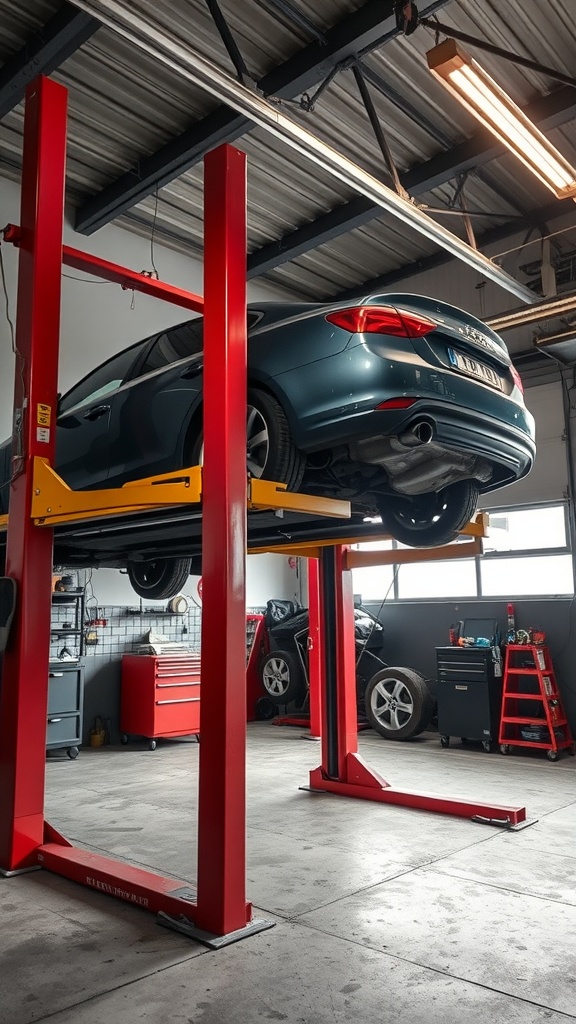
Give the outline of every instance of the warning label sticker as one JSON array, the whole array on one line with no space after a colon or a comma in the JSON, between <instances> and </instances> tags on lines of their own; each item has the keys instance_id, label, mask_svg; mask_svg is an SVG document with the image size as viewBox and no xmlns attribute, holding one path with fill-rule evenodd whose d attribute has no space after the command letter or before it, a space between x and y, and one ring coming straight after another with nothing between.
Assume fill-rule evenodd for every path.
<instances>
[{"instance_id":1,"label":"warning label sticker","mask_svg":"<svg viewBox=\"0 0 576 1024\"><path fill-rule=\"evenodd\" d=\"M43 427L37 427L37 432L36 436L38 442L48 443L50 440L50 429Z\"/></svg>"},{"instance_id":2,"label":"warning label sticker","mask_svg":"<svg viewBox=\"0 0 576 1024\"><path fill-rule=\"evenodd\" d=\"M37 403L37 425L41 427L50 427L51 423L51 406L41 403Z\"/></svg>"}]
</instances>

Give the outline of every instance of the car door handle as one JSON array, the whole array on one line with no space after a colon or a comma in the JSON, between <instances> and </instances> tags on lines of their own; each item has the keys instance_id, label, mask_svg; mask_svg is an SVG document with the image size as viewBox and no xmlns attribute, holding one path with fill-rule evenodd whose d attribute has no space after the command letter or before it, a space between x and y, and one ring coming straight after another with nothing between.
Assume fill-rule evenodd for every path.
<instances>
[{"instance_id":1,"label":"car door handle","mask_svg":"<svg viewBox=\"0 0 576 1024\"><path fill-rule=\"evenodd\" d=\"M187 380L191 379L201 374L203 370L203 364L196 364L191 367L187 367L180 375L180 379Z\"/></svg>"},{"instance_id":2,"label":"car door handle","mask_svg":"<svg viewBox=\"0 0 576 1024\"><path fill-rule=\"evenodd\" d=\"M93 407L86 412L83 417L86 420L92 421L97 419L104 415L110 411L110 405L102 405Z\"/></svg>"}]
</instances>

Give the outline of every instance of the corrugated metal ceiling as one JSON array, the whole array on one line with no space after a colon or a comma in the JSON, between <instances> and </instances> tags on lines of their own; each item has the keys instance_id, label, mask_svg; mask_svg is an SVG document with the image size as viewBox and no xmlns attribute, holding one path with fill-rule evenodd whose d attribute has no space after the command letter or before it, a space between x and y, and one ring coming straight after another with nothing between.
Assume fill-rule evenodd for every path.
<instances>
[{"instance_id":1,"label":"corrugated metal ceiling","mask_svg":"<svg viewBox=\"0 0 576 1024\"><path fill-rule=\"evenodd\" d=\"M52 74L70 89L68 199L75 207L216 108L216 101L103 27ZM368 75L382 80L385 96L371 84L371 93L399 171L409 171L472 135L476 130L467 113L449 98L428 72L424 54L434 43L434 32L422 26L412 36L393 39L363 59ZM253 252L354 198L349 189L257 128L235 142L249 157L249 250ZM299 296L323 299L435 253L434 246L387 215L379 217L267 272L266 278ZM576 48L576 25L564 2L534 0L452 0L439 11L439 20L567 73L572 73ZM287 111L311 131L384 180L389 179L350 69L338 74L308 114L290 103ZM221 0L221 7L252 76L257 80L310 43L314 36L264 0ZM468 207L483 214L473 220L478 235L551 202L551 196L510 154L496 158L469 175L464 191ZM158 204L152 195L117 220L138 232L150 232L157 205L156 239L183 251L201 246L202 166L196 166L159 190ZM231 61L203 0L173 0L164 6L149 0L134 0L134 8L145 13L230 73ZM0 0L0 62L14 54L61 6L57 0L28 0L24 6ZM547 77L485 53L479 60L521 105L559 87ZM292 0L292 4L322 33L365 5L359 0L318 0L314 7ZM20 104L0 124L0 172L16 176L19 167L23 111ZM567 158L576 163L576 125L572 121L548 133ZM453 200L456 183L453 179L417 198L432 207L445 206ZM442 217L442 223L465 238L462 219ZM576 231L557 241L559 252L576 246Z\"/></svg>"}]
</instances>

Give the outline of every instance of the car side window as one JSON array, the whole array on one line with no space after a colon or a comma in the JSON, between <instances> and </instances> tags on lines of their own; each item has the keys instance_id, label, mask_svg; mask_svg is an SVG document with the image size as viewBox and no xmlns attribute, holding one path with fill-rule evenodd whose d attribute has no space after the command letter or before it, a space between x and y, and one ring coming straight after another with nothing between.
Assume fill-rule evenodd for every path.
<instances>
[{"instance_id":1,"label":"car side window","mask_svg":"<svg viewBox=\"0 0 576 1024\"><path fill-rule=\"evenodd\" d=\"M197 317L196 319L186 322L159 334L152 345L144 362L139 371L139 376L163 368L172 363L202 353L203 339L203 317Z\"/></svg>"},{"instance_id":2,"label":"car side window","mask_svg":"<svg viewBox=\"0 0 576 1024\"><path fill-rule=\"evenodd\" d=\"M69 413L76 408L89 404L116 390L122 384L139 353L140 349L137 345L132 347L109 360L86 377L75 387L70 390L60 402L59 414Z\"/></svg>"},{"instance_id":3,"label":"car side window","mask_svg":"<svg viewBox=\"0 0 576 1024\"><path fill-rule=\"evenodd\" d=\"M151 347L143 364L138 371L138 377L163 368L172 363L194 356L202 356L203 346L203 333L204 319L201 315L191 320L168 330L158 335ZM248 316L248 329L260 320L261 314L249 311Z\"/></svg>"}]
</instances>

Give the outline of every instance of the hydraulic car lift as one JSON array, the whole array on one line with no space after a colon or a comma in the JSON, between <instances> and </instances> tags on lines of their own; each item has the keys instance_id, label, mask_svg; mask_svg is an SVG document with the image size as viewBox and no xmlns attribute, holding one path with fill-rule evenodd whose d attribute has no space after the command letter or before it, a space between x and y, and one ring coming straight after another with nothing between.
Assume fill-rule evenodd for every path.
<instances>
[{"instance_id":1,"label":"hydraulic car lift","mask_svg":"<svg viewBox=\"0 0 576 1024\"><path fill-rule=\"evenodd\" d=\"M226 145L207 155L205 201L205 294L203 298L62 246L66 141L67 91L57 83L40 77L27 88L20 225L6 233L20 248L17 309L12 482L10 490L6 574L18 587L18 605L4 659L0 706L0 871L6 876L41 866L162 915L162 922L216 947L273 924L253 919L245 893L245 694L237 671L245 657L245 570L247 493L245 463L246 357L246 156ZM198 830L197 888L72 846L44 820L45 747L53 539L54 523L137 511L156 506L201 500L205 525L203 532L202 700ZM201 489L199 467L105 492L76 493L67 488L51 468L54 462L60 313L61 269L63 262L204 314L204 460ZM302 506L302 499L291 494L278 498L283 486L253 481L249 496L254 507ZM331 503L334 514L349 514L347 503ZM226 622L226 643L220 643L222 621ZM323 504L311 498L310 511Z\"/></svg>"},{"instance_id":2,"label":"hydraulic car lift","mask_svg":"<svg viewBox=\"0 0 576 1024\"><path fill-rule=\"evenodd\" d=\"M27 89L20 226L9 235L20 248L18 288L12 479L10 493L6 575L18 585L18 605L4 660L0 704L0 873L7 875L42 867L160 914L161 922L216 947L272 925L254 918L245 893L245 692L238 669L245 663L245 570L247 497L244 438L246 399L246 156L226 145L206 156L205 221L205 286L203 298L62 245L66 135L67 91L57 83L40 77ZM44 820L45 744L53 539L54 523L141 511L156 506L201 500L203 524L202 702L199 791L197 888L73 846ZM61 268L64 263L205 314L203 477L197 468L136 482L116 491L72 493L53 472L60 317ZM448 812L523 821L524 809L498 808L396 792L369 770L356 753L352 595L348 555L342 545L319 549L322 645L325 676L322 764L310 777L313 788ZM253 480L250 485L252 507L294 508L318 515L348 515L348 505L285 493L281 485Z\"/></svg>"}]
</instances>

